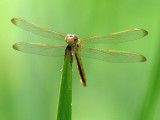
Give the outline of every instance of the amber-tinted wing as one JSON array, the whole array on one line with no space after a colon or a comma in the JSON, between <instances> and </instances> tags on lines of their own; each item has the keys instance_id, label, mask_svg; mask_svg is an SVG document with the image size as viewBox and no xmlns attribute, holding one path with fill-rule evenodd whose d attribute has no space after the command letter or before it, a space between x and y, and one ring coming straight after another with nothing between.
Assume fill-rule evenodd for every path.
<instances>
[{"instance_id":1,"label":"amber-tinted wing","mask_svg":"<svg viewBox=\"0 0 160 120\"><path fill-rule=\"evenodd\" d=\"M20 51L29 53L41 55L48 56L54 56L52 57L60 56L64 56L65 52L66 45L51 45L47 44L33 43L17 43L13 45L13 48Z\"/></svg>"},{"instance_id":2,"label":"amber-tinted wing","mask_svg":"<svg viewBox=\"0 0 160 120\"><path fill-rule=\"evenodd\" d=\"M98 59L104 61L110 62L125 63L138 62L142 62L146 61L146 58L142 55L138 53L129 52L125 51L107 50L105 50L94 48L87 47L81 46L81 54L82 58L83 56L91 58Z\"/></svg>"},{"instance_id":3,"label":"amber-tinted wing","mask_svg":"<svg viewBox=\"0 0 160 120\"><path fill-rule=\"evenodd\" d=\"M138 29L134 29L122 31L114 33L108 34L106 35L96 36L85 38L79 39L82 41L80 42L89 43L104 44L120 43L134 40L141 38L147 35L149 33L146 30L137 28Z\"/></svg>"},{"instance_id":4,"label":"amber-tinted wing","mask_svg":"<svg viewBox=\"0 0 160 120\"><path fill-rule=\"evenodd\" d=\"M14 18L10 21L12 21L12 23L21 28L32 33L39 35L43 37L50 38L57 40L63 40L64 42L65 38L65 35L62 34L55 31L44 28L28 21L18 18Z\"/></svg>"}]
</instances>

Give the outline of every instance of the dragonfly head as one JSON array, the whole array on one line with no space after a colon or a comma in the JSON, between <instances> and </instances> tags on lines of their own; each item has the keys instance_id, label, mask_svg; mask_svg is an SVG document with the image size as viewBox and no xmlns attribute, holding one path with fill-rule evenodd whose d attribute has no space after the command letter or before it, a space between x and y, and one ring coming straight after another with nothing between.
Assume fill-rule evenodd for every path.
<instances>
[{"instance_id":1,"label":"dragonfly head","mask_svg":"<svg viewBox=\"0 0 160 120\"><path fill-rule=\"evenodd\" d=\"M75 34L69 34L65 36L65 38L66 42L70 45L74 45L79 44L80 40L78 38Z\"/></svg>"}]
</instances>

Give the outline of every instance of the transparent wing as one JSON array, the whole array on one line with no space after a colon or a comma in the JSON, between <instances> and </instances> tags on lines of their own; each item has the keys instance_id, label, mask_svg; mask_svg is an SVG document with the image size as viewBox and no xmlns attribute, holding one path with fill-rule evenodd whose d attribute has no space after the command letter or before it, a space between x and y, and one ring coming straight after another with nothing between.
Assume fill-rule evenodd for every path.
<instances>
[{"instance_id":1,"label":"transparent wing","mask_svg":"<svg viewBox=\"0 0 160 120\"><path fill-rule=\"evenodd\" d=\"M43 37L50 38L58 40L63 40L64 42L65 38L65 35L59 33L55 31L44 28L28 21L18 18L14 18L10 21L12 21L12 23L21 28L25 30L41 36Z\"/></svg>"},{"instance_id":2,"label":"transparent wing","mask_svg":"<svg viewBox=\"0 0 160 120\"><path fill-rule=\"evenodd\" d=\"M138 62L142 62L146 61L146 58L142 55L138 53L129 52L125 51L107 50L105 50L94 48L87 47L81 46L81 54L83 58L83 56L86 57L97 59L104 61L110 62L125 63Z\"/></svg>"},{"instance_id":3,"label":"transparent wing","mask_svg":"<svg viewBox=\"0 0 160 120\"><path fill-rule=\"evenodd\" d=\"M41 55L48 56L54 56L52 57L60 56L64 56L65 52L66 45L51 45L47 44L33 43L26 43L22 42L24 43L17 43L13 45L13 48L20 51L29 53Z\"/></svg>"},{"instance_id":4,"label":"transparent wing","mask_svg":"<svg viewBox=\"0 0 160 120\"><path fill-rule=\"evenodd\" d=\"M135 29L134 29L122 31L118 32L105 35L97 36L90 37L81 39L80 38L81 42L88 43L92 43L90 42L94 43L105 44L120 43L134 40L141 38L147 35L148 33L147 31L143 29L137 29L139 28Z\"/></svg>"}]
</instances>

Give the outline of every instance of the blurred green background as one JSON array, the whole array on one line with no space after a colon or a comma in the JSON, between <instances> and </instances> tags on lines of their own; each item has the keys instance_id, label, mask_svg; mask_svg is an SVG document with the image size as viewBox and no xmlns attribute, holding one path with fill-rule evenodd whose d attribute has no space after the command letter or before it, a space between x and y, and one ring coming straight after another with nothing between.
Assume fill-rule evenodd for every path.
<instances>
[{"instance_id":1,"label":"blurred green background","mask_svg":"<svg viewBox=\"0 0 160 120\"><path fill-rule=\"evenodd\" d=\"M31 42L60 44L65 42L56 41L43 38L27 32L17 27L10 22L11 18L18 17L29 21L64 34L73 33L81 38L89 36L105 34L135 28L141 28L146 29L149 33L149 35L139 40L118 44L103 45L89 44L89 46L106 49L127 51L140 53L147 57L147 61L143 63L110 63L88 58L82 58L87 80L87 87L85 88L79 83L79 77L74 60L73 65L73 111L72 115L73 120L160 120L160 88L159 78L160 70L160 56L159 52L160 40L160 0L75 0L1 0L0 3L0 84L0 120L56 120L56 115L57 107L61 74L60 70L62 69L63 61L63 57L55 57L55 58L24 53L13 50L12 45L17 42Z\"/></svg>"}]
</instances>

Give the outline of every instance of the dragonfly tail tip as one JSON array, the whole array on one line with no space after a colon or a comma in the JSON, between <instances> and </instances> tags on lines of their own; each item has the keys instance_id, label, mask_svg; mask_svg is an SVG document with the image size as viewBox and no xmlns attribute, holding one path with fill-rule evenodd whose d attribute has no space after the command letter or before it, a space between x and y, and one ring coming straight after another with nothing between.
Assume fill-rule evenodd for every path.
<instances>
[{"instance_id":1,"label":"dragonfly tail tip","mask_svg":"<svg viewBox=\"0 0 160 120\"><path fill-rule=\"evenodd\" d=\"M82 84L85 88L87 86L86 83L85 81L85 83L83 82Z\"/></svg>"}]
</instances>

